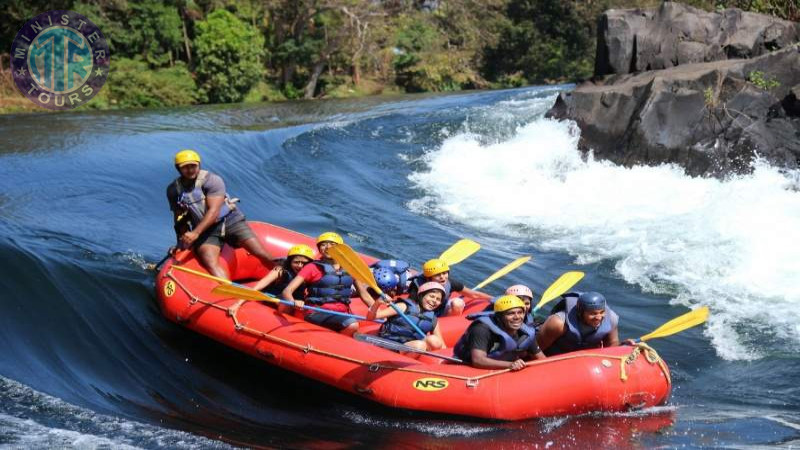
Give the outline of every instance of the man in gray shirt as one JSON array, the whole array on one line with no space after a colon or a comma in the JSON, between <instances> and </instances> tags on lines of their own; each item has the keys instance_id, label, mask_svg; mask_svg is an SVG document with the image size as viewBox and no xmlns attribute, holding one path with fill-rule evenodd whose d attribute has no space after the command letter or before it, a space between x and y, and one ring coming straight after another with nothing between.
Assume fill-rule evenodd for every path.
<instances>
[{"instance_id":1,"label":"man in gray shirt","mask_svg":"<svg viewBox=\"0 0 800 450\"><path fill-rule=\"evenodd\" d=\"M223 243L227 243L234 247L242 247L262 262L268 269L274 266L271 255L265 250L245 220L245 216L235 205L236 200L229 197L226 192L224 182L221 177L206 170L200 170L200 157L194 150L182 150L175 155L175 167L181 175L167 186L167 198L174 215L176 235L181 248L193 248L200 262L212 275L222 278L229 278L218 262Z\"/></svg>"}]
</instances>

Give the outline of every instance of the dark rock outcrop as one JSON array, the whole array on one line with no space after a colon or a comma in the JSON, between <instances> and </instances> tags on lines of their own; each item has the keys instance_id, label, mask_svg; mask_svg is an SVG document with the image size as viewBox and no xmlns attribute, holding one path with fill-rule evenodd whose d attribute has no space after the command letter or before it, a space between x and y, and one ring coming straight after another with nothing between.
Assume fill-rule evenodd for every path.
<instances>
[{"instance_id":1,"label":"dark rock outcrop","mask_svg":"<svg viewBox=\"0 0 800 450\"><path fill-rule=\"evenodd\" d=\"M599 21L595 76L601 76L664 69L680 65L731 59L751 58L785 48L800 40L800 24L765 15L747 12L736 9L727 9L720 12L707 12L677 3L666 2L656 10L610 10L604 13Z\"/></svg>"},{"instance_id":2,"label":"dark rock outcrop","mask_svg":"<svg viewBox=\"0 0 800 450\"><path fill-rule=\"evenodd\" d=\"M683 166L688 174L720 176L749 171L751 162L757 155L780 167L797 168L800 157L800 46L788 43L799 38L798 25L736 10L724 10L718 17L742 17L742 22L736 22L736 30L701 47L700 42L694 41L696 52L689 56L663 34L667 30L689 36L702 36L701 31L687 26L692 23L708 32L707 22L701 19L715 15L672 3L666 3L656 12L607 12L605 17L633 17L630 22L611 20L609 26L641 30L656 30L653 35L636 34L627 47L609 52L609 58L634 70L645 60L644 67L667 67L640 73L610 75L579 86L573 91L561 94L547 116L576 121L581 129L580 149L593 151L596 157L625 165L675 163ZM639 47L635 42L654 42L663 38L662 54ZM740 52L747 53L752 59L730 59L730 50L736 41ZM673 26L669 21L657 24L645 22L657 18L680 18L680 25ZM764 42L778 42L782 50L770 51ZM717 61L685 63L693 59L712 60L715 55L721 57ZM627 51L634 56L628 63L625 59ZM750 31L761 30L759 39ZM605 35L621 35L617 31ZM771 20L773 25L763 26Z\"/></svg>"}]
</instances>

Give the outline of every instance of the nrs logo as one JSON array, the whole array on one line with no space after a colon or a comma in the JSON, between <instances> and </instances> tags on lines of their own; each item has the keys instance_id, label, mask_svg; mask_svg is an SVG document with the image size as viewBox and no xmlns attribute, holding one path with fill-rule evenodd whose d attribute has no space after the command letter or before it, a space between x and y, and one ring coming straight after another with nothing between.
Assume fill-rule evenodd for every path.
<instances>
[{"instance_id":1,"label":"nrs logo","mask_svg":"<svg viewBox=\"0 0 800 450\"><path fill-rule=\"evenodd\" d=\"M448 387L449 383L447 380L439 378L422 378L414 381L412 385L415 389L423 391L437 391L442 390Z\"/></svg>"}]
</instances>

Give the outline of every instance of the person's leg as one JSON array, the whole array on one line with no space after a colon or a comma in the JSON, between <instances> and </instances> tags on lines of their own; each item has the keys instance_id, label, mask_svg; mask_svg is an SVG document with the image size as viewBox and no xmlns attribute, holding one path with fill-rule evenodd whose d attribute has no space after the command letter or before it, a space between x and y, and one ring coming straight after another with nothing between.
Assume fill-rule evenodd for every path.
<instances>
[{"instance_id":1,"label":"person's leg","mask_svg":"<svg viewBox=\"0 0 800 450\"><path fill-rule=\"evenodd\" d=\"M219 256L221 251L221 247L209 243L201 245L196 249L196 254L202 266L206 268L211 274L217 277L228 279L228 276L219 263Z\"/></svg>"},{"instance_id":2,"label":"person's leg","mask_svg":"<svg viewBox=\"0 0 800 450\"><path fill-rule=\"evenodd\" d=\"M221 224L216 224L201 235L194 244L194 251L201 265L213 275L222 278L228 278L228 276L219 264L219 257L223 243L221 235Z\"/></svg>"},{"instance_id":3,"label":"person's leg","mask_svg":"<svg viewBox=\"0 0 800 450\"><path fill-rule=\"evenodd\" d=\"M268 253L259 240L246 221L242 220L226 227L226 234L225 238L228 243L235 247L241 247L260 260L260 261L268 270L275 266L272 255Z\"/></svg>"},{"instance_id":4,"label":"person's leg","mask_svg":"<svg viewBox=\"0 0 800 450\"><path fill-rule=\"evenodd\" d=\"M358 322L353 318L319 312L315 312L306 316L304 320L317 325L346 335L351 336L358 331Z\"/></svg>"},{"instance_id":5,"label":"person's leg","mask_svg":"<svg viewBox=\"0 0 800 450\"><path fill-rule=\"evenodd\" d=\"M273 268L276 264L272 257L263 247L257 238L253 237L253 238L246 239L240 242L241 246L247 250L251 254L259 259L262 264L269 270Z\"/></svg>"},{"instance_id":6,"label":"person's leg","mask_svg":"<svg viewBox=\"0 0 800 450\"><path fill-rule=\"evenodd\" d=\"M427 336L426 337L425 342L427 350L431 351L438 350L444 347L444 342L437 336L432 334Z\"/></svg>"}]
</instances>

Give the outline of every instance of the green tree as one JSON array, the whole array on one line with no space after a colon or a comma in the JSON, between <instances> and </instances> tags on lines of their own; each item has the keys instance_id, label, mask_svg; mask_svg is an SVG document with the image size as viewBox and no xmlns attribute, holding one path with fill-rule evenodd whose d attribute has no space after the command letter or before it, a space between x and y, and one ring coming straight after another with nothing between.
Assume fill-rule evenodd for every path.
<instances>
[{"instance_id":1,"label":"green tree","mask_svg":"<svg viewBox=\"0 0 800 450\"><path fill-rule=\"evenodd\" d=\"M207 16L206 20L196 23L197 35L195 39L197 82L201 92L211 102L240 102L246 94L260 79L262 71L260 59L264 51L264 40L258 30L236 18L233 14L225 10L216 10Z\"/></svg>"},{"instance_id":2,"label":"green tree","mask_svg":"<svg viewBox=\"0 0 800 450\"><path fill-rule=\"evenodd\" d=\"M103 90L107 94L108 102L112 105L122 108L163 107L195 104L198 99L197 88L188 70L183 62L177 62L173 67L151 70L145 61L123 58L116 58L113 63L113 69Z\"/></svg>"},{"instance_id":3,"label":"green tree","mask_svg":"<svg viewBox=\"0 0 800 450\"><path fill-rule=\"evenodd\" d=\"M130 3L131 15L129 21L129 27L132 32L131 46L153 67L159 67L168 63L172 65L180 48L182 40L182 23L177 6L171 3L153 0L146 0Z\"/></svg>"},{"instance_id":4,"label":"green tree","mask_svg":"<svg viewBox=\"0 0 800 450\"><path fill-rule=\"evenodd\" d=\"M573 80L590 76L593 63L592 59L594 46L586 21L597 19L578 16L572 2L558 0L513 0L508 4L507 15L511 19L501 32L497 45L487 49L484 72L489 79L495 80L520 71L528 83L537 84L550 81Z\"/></svg>"}]
</instances>

